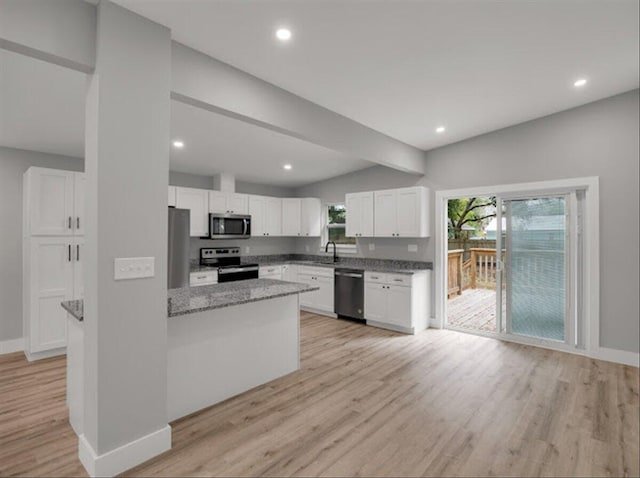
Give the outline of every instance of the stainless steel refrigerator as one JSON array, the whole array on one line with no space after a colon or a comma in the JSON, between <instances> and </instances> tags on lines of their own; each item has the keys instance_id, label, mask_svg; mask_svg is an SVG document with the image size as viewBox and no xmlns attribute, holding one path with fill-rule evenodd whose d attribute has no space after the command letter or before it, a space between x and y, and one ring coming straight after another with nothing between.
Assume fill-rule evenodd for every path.
<instances>
[{"instance_id":1,"label":"stainless steel refrigerator","mask_svg":"<svg viewBox=\"0 0 640 478\"><path fill-rule=\"evenodd\" d=\"M190 221L190 211L187 209L177 209L169 206L168 211L168 289L185 287L189 285Z\"/></svg>"}]
</instances>

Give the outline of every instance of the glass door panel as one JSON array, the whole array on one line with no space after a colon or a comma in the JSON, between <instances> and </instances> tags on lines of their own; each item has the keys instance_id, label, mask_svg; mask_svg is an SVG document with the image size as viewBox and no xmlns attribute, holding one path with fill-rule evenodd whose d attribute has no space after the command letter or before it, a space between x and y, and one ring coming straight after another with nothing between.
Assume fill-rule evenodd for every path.
<instances>
[{"instance_id":1,"label":"glass door panel","mask_svg":"<svg viewBox=\"0 0 640 478\"><path fill-rule=\"evenodd\" d=\"M567 271L568 267L567 236L568 229L567 218L567 197L561 196L503 200L506 232L504 239L506 252L505 256L503 281L506 292L504 303L499 306L505 313L505 333L564 342L566 338L567 308Z\"/></svg>"}]
</instances>

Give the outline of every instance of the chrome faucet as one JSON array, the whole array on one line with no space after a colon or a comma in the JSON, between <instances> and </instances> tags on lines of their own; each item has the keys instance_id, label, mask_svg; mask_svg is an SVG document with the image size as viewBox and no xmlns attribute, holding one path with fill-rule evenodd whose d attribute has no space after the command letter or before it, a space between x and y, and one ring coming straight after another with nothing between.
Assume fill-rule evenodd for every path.
<instances>
[{"instance_id":1,"label":"chrome faucet","mask_svg":"<svg viewBox=\"0 0 640 478\"><path fill-rule=\"evenodd\" d=\"M336 263L338 258L337 255L336 249L336 245L334 241L328 241L325 247L325 253L328 253L329 245L332 244L333 246L333 262Z\"/></svg>"}]
</instances>

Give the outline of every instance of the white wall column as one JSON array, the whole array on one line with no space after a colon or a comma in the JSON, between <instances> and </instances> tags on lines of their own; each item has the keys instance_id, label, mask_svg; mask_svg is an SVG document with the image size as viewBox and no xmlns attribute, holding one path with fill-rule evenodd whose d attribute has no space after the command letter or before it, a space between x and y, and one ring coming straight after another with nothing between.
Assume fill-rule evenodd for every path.
<instances>
[{"instance_id":1,"label":"white wall column","mask_svg":"<svg viewBox=\"0 0 640 478\"><path fill-rule=\"evenodd\" d=\"M79 442L80 459L92 476L107 476L117 474L170 448L171 433L167 417L167 279L167 220L166 193L169 171L171 45L170 30L106 0L101 0L97 10L96 61L95 73L90 77L87 97L86 122L87 224L86 228L85 317L84 433ZM151 278L114 281L114 259L124 257L154 257L156 274Z\"/></svg>"}]
</instances>

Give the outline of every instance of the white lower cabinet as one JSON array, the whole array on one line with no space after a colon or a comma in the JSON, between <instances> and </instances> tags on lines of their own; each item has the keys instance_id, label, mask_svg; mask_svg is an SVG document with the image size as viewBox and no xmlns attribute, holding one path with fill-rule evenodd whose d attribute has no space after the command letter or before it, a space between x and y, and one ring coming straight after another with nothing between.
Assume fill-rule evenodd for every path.
<instances>
[{"instance_id":1,"label":"white lower cabinet","mask_svg":"<svg viewBox=\"0 0 640 478\"><path fill-rule=\"evenodd\" d=\"M282 266L282 276L283 280L291 282L298 282L298 266L294 264L286 264Z\"/></svg>"},{"instance_id":2,"label":"white lower cabinet","mask_svg":"<svg viewBox=\"0 0 640 478\"><path fill-rule=\"evenodd\" d=\"M24 262L23 303L23 332L25 339L25 353L30 360L63 353L67 343L67 314L61 306L61 302L83 297L82 262L84 255L82 249L83 237L64 237L33 236L24 242L25 253Z\"/></svg>"},{"instance_id":3,"label":"white lower cabinet","mask_svg":"<svg viewBox=\"0 0 640 478\"><path fill-rule=\"evenodd\" d=\"M270 279L283 280L283 265L272 265L270 266L259 266L259 278Z\"/></svg>"},{"instance_id":4,"label":"white lower cabinet","mask_svg":"<svg viewBox=\"0 0 640 478\"><path fill-rule=\"evenodd\" d=\"M300 295L300 304L302 308L314 310L334 315L334 271L332 268L302 266L298 268L297 282L301 282L315 287L319 287L319 290L306 293Z\"/></svg>"},{"instance_id":5,"label":"white lower cabinet","mask_svg":"<svg viewBox=\"0 0 640 478\"><path fill-rule=\"evenodd\" d=\"M218 280L218 272L215 270L204 270L206 271L190 272L189 283L191 287L217 284Z\"/></svg>"},{"instance_id":6,"label":"white lower cabinet","mask_svg":"<svg viewBox=\"0 0 640 478\"><path fill-rule=\"evenodd\" d=\"M426 329L428 325L430 285L430 270L409 275L401 274L386 274L365 272L365 316L367 324L409 333L414 333Z\"/></svg>"}]
</instances>

